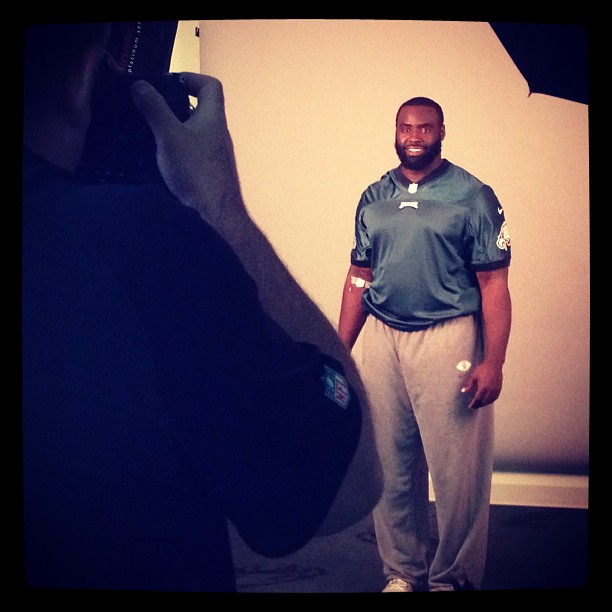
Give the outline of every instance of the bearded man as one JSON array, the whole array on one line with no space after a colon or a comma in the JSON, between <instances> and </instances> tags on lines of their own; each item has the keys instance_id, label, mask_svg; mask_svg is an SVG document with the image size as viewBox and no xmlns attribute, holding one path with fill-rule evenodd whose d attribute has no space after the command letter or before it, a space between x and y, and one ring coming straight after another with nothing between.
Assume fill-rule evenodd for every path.
<instances>
[{"instance_id":1,"label":"bearded man","mask_svg":"<svg viewBox=\"0 0 612 612\"><path fill-rule=\"evenodd\" d=\"M395 148L401 164L364 190L356 211L354 247L343 291L338 334L351 350L363 328L362 371L371 406L375 436L384 476L383 497L373 512L377 541L387 583L382 592L443 591L479 589L485 570L493 457L493 404L502 390L502 372L511 325L511 302L507 279L512 250L503 209L491 187L440 155L446 132L442 107L430 98L415 97L400 105L396 118ZM433 486L439 541L434 550L430 548L429 475Z\"/></svg>"}]
</instances>

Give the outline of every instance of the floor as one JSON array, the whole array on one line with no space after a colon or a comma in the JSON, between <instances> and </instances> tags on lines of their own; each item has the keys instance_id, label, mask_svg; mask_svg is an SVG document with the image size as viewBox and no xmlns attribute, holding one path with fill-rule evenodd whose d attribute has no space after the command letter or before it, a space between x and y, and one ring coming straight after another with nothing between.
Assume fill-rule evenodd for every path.
<instances>
[{"instance_id":1,"label":"floor","mask_svg":"<svg viewBox=\"0 0 612 612\"><path fill-rule=\"evenodd\" d=\"M580 590L588 587L588 511L577 509L528 507L493 505L491 509L490 531L486 571L482 591L525 592L552 590L564 592ZM255 554L247 548L236 533L232 532L238 588L240 593L379 593L384 585L371 516L338 535L315 539L300 551L292 555L278 559L266 559ZM436 546L435 509L433 503L429 505L433 532L431 547Z\"/></svg>"}]
</instances>

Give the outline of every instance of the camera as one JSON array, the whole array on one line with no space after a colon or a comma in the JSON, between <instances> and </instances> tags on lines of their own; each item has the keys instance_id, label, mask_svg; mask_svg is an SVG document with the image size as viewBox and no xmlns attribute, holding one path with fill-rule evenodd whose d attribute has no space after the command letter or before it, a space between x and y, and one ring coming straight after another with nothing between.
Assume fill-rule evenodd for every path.
<instances>
[{"instance_id":1,"label":"camera","mask_svg":"<svg viewBox=\"0 0 612 612\"><path fill-rule=\"evenodd\" d=\"M156 160L156 146L152 131L134 104L129 91L130 86L136 79L148 80L162 95L179 120L184 121L190 116L191 108L186 83L180 73L167 73L142 75L117 71L108 62L103 62L93 90L92 99L92 117L83 155L78 171L79 178L87 183L163 184Z\"/></svg>"}]
</instances>

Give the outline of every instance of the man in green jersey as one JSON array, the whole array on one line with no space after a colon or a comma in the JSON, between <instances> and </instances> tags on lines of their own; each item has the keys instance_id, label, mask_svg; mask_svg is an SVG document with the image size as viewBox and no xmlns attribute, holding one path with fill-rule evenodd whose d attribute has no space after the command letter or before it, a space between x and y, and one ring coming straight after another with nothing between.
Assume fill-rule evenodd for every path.
<instances>
[{"instance_id":1,"label":"man in green jersey","mask_svg":"<svg viewBox=\"0 0 612 612\"><path fill-rule=\"evenodd\" d=\"M493 459L493 403L501 392L505 357L511 325L511 300L508 285L508 270L511 257L510 240L502 206L491 188L440 155L445 129L442 107L430 98L416 97L401 104L396 117L396 148L401 164L364 190L356 211L355 242L344 287L338 333L350 349L363 329L363 377L371 400L376 438L385 478L383 497L373 513L377 540L387 583L383 592L440 591L479 589L484 575ZM435 551L429 551L429 474L434 490L439 541Z\"/></svg>"}]
</instances>

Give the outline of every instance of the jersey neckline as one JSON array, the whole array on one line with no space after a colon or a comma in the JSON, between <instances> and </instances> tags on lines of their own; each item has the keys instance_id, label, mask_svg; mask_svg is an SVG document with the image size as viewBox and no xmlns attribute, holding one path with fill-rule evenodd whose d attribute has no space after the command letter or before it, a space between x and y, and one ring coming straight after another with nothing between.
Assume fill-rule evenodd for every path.
<instances>
[{"instance_id":1,"label":"jersey neckline","mask_svg":"<svg viewBox=\"0 0 612 612\"><path fill-rule=\"evenodd\" d=\"M401 164L392 171L392 174L397 182L404 188L409 189L410 185L415 184L419 187L436 179L444 173L451 165L447 159L443 159L441 164L435 169L417 182L410 181L403 173L401 169Z\"/></svg>"}]
</instances>

